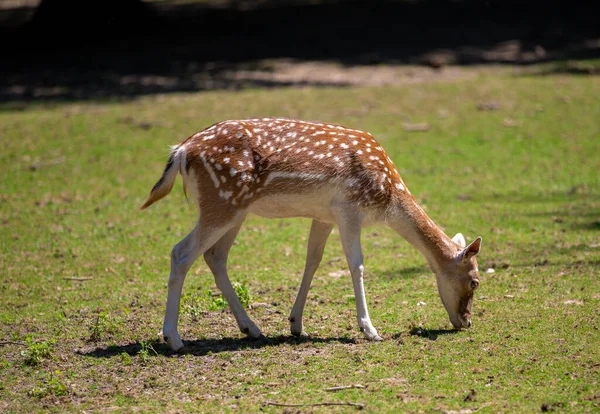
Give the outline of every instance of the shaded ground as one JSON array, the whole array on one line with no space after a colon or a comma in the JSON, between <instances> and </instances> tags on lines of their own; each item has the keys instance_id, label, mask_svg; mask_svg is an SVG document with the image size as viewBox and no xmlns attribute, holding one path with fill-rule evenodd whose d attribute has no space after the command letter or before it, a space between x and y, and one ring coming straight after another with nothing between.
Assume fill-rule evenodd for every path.
<instances>
[{"instance_id":1,"label":"shaded ground","mask_svg":"<svg viewBox=\"0 0 600 414\"><path fill-rule=\"evenodd\" d=\"M92 7L86 15L83 5L76 8L78 19L35 20L35 1L3 1L0 16L0 37L6 39L4 63L0 64L0 101L20 101L36 99L90 99L134 96L168 92L242 88L249 86L284 86L309 84L339 86L362 84L380 85L440 76L434 69L450 66L494 63L527 64L560 59L596 57L600 55L600 15L593 1L577 1L577 7L564 1L537 2L497 1L326 1L159 1L147 2L148 13L113 7L113 13L100 13ZM428 69L417 73L398 71L398 65L417 65Z\"/></svg>"}]
</instances>

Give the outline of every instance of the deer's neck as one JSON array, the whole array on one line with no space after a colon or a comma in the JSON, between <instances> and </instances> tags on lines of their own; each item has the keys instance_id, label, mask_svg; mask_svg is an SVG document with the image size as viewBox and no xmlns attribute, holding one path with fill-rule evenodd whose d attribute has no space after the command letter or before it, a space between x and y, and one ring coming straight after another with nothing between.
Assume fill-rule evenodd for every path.
<instances>
[{"instance_id":1,"label":"deer's neck","mask_svg":"<svg viewBox=\"0 0 600 414\"><path fill-rule=\"evenodd\" d=\"M394 203L388 211L388 225L398 233L422 253L425 257L432 270L437 273L445 262L452 259L458 252L456 244L433 222L419 205L413 197L408 197Z\"/></svg>"}]
</instances>

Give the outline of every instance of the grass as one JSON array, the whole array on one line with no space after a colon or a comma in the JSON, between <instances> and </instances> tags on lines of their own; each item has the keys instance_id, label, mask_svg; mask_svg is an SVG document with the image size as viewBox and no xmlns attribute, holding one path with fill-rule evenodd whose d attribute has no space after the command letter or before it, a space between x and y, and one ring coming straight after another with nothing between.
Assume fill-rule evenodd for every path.
<instances>
[{"instance_id":1,"label":"grass","mask_svg":"<svg viewBox=\"0 0 600 414\"><path fill-rule=\"evenodd\" d=\"M0 411L7 412L80 412L84 411L203 412L281 412L284 408L264 404L358 403L368 412L533 412L537 411L592 412L600 407L600 284L597 273L600 266L600 84L597 77L562 74L513 76L509 73L483 72L475 78L446 83L375 88L319 88L255 90L160 96L128 101L32 105L24 111L0 111L1 154L0 257L2 272ZM337 233L333 233L309 295L305 316L308 339L290 338L287 318L300 282L309 227L308 220L268 220L252 217L245 224L228 259L232 281L247 298L248 311L267 338L249 341L238 331L230 310L213 303L219 300L209 269L200 259L191 270L184 286L180 332L189 350L185 355L173 354L158 340L164 309L170 250L194 225L194 211L182 195L180 178L170 196L143 212L137 210L162 171L169 146L220 119L267 115L286 116L337 122L373 133L390 154L406 183L431 216L449 235L463 231L468 241L482 235L483 243L479 260L482 283L474 302L473 328L453 332L439 299L434 278L417 251L388 229L376 226L363 231L367 298L373 322L386 341L369 344L357 330L351 287ZM405 123L428 123L432 128L423 132L404 131ZM355 406L314 407L320 411L355 411ZM329 392L325 388L353 384L366 387Z\"/></svg>"},{"instance_id":2,"label":"grass","mask_svg":"<svg viewBox=\"0 0 600 414\"><path fill-rule=\"evenodd\" d=\"M50 344L45 341L40 342L36 343L29 336L26 339L27 346L27 350L21 351L21 356L24 357L24 364L27 365L34 366L39 364L45 359L51 357L52 346L56 340L52 340Z\"/></svg>"}]
</instances>

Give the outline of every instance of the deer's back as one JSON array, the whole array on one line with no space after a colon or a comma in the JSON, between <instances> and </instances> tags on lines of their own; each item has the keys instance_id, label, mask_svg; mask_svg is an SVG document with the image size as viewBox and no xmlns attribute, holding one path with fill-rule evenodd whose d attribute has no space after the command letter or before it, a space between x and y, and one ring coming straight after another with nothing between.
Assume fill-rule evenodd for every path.
<instances>
[{"instance_id":1,"label":"deer's back","mask_svg":"<svg viewBox=\"0 0 600 414\"><path fill-rule=\"evenodd\" d=\"M279 200L284 204L298 204L304 196L313 201L316 197L326 203L336 199L352 201L364 206L385 205L395 193L408 191L391 160L371 134L339 125L280 118L261 118L222 121L191 136L181 144L186 150L186 171L193 169L195 175L203 177L199 188L200 198L208 191L216 192L220 200L236 206L246 207L261 200Z\"/></svg>"}]
</instances>

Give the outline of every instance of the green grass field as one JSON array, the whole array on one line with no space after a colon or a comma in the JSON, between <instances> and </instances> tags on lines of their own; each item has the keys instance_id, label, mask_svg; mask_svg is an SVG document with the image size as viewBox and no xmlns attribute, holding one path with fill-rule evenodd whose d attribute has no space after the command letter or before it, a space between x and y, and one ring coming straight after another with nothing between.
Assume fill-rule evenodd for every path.
<instances>
[{"instance_id":1,"label":"green grass field","mask_svg":"<svg viewBox=\"0 0 600 414\"><path fill-rule=\"evenodd\" d=\"M314 406L323 403L358 403L368 412L594 412L600 408L600 85L598 76L558 75L513 75L502 70L451 82L377 88L261 89L149 97L127 102L114 101L64 104L34 104L19 112L5 105L0 113L2 183L0 189L0 250L2 305L0 309L0 412L284 412L354 412L360 406ZM451 236L461 231L468 241L482 235L481 284L474 302L473 328L454 332L437 294L435 279L419 252L386 227L364 229L365 281L371 319L386 341L370 344L357 329L351 282L337 233L333 232L309 294L304 323L309 339L291 338L287 318L300 283L310 220L273 220L251 217L246 222L229 257L230 275L246 296L250 315L266 336L265 340L246 340L217 292L208 266L200 259L186 277L179 328L188 352L174 355L160 340L171 249L195 225L195 209L183 196L180 177L172 194L143 212L138 209L163 170L170 145L222 119L269 115L327 121L369 131L383 144L409 187L433 220ZM429 123L429 131L409 131L406 124ZM326 388L359 384L364 387L331 392ZM307 404L289 409L269 404Z\"/></svg>"}]
</instances>

